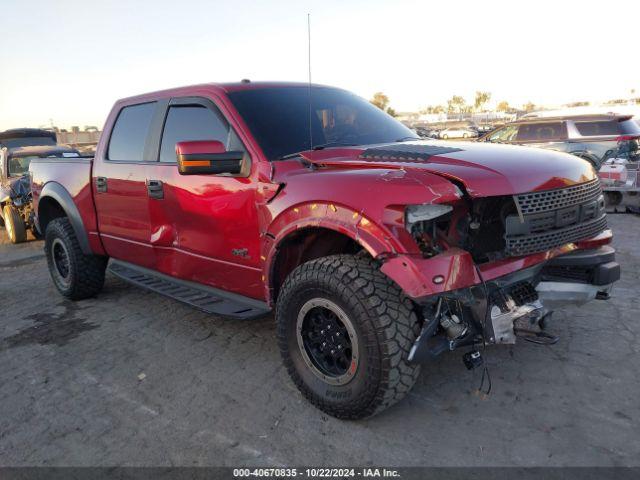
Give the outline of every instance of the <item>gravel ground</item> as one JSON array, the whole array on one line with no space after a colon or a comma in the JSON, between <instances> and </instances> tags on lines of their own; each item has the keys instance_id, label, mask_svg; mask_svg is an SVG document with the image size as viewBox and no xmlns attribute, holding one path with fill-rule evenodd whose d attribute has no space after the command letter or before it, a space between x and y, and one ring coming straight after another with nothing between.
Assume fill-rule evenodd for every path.
<instances>
[{"instance_id":1,"label":"gravel ground","mask_svg":"<svg viewBox=\"0 0 640 480\"><path fill-rule=\"evenodd\" d=\"M294 388L280 362L272 316L256 321L232 321L210 316L166 298L132 287L109 275L103 293L97 298L75 303L62 300L50 282L40 240L9 246L0 230L0 466L115 466L273 465L504 466L640 466L640 355L637 287L640 263L640 217L622 215L609 216L624 273L611 299L556 313L551 327L562 339L554 347L539 346L523 342L513 347L489 347L486 356L494 386L487 399L475 394L481 374L465 371L460 353L450 353L425 366L414 390L404 401L374 418L353 423L330 418L309 405Z\"/></svg>"}]
</instances>

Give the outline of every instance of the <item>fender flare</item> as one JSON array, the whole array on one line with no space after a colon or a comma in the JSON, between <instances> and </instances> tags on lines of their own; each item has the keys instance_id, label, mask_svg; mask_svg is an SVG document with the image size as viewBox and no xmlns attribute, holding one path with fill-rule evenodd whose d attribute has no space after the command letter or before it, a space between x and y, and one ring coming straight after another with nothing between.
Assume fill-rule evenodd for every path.
<instances>
[{"instance_id":1,"label":"fender flare","mask_svg":"<svg viewBox=\"0 0 640 480\"><path fill-rule=\"evenodd\" d=\"M309 202L290 207L275 218L264 236L261 255L263 263L262 278L265 283L266 297L271 302L272 275L278 251L283 242L293 234L308 228L320 228L333 231L348 237L357 243L375 259L383 254L396 254L401 247L399 242L363 214L348 207L326 203L313 203Z\"/></svg>"},{"instance_id":2,"label":"fender flare","mask_svg":"<svg viewBox=\"0 0 640 480\"><path fill-rule=\"evenodd\" d=\"M44 235L39 223L39 207L42 200L48 197L56 201L61 206L70 222L83 253L87 255L92 255L93 253L90 247L86 230L79 211L73 199L65 187L58 183L53 181L45 184L39 196L38 204L38 208L36 212L36 221L38 229Z\"/></svg>"}]
</instances>

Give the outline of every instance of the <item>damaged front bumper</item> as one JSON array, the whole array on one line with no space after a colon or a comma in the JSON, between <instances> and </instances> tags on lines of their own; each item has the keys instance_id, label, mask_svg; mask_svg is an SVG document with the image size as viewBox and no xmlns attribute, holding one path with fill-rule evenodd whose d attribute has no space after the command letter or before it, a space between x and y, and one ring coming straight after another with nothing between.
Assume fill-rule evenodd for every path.
<instances>
[{"instance_id":1,"label":"damaged front bumper","mask_svg":"<svg viewBox=\"0 0 640 480\"><path fill-rule=\"evenodd\" d=\"M458 288L420 299L425 319L422 331L410 352L409 361L419 364L444 352L468 345L485 344L513 344L519 336L538 343L554 343L558 340L544 331L544 325L553 310L569 304L582 304L594 299L608 299L613 283L620 278L620 266L615 261L615 249L606 245L588 249L576 249L504 275L490 278L485 273L499 271L495 265L483 272L481 268L474 267L475 276L471 286ZM528 256L518 260L522 262L533 261Z\"/></svg>"}]
</instances>

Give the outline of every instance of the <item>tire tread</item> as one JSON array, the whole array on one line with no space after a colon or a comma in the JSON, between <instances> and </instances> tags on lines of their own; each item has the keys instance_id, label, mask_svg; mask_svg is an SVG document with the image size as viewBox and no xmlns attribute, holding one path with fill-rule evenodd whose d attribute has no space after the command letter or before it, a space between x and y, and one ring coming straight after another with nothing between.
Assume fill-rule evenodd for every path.
<instances>
[{"instance_id":1,"label":"tire tread","mask_svg":"<svg viewBox=\"0 0 640 480\"><path fill-rule=\"evenodd\" d=\"M102 256L88 255L83 253L70 221L65 217L53 219L46 227L45 252L50 271L53 267L49 250L50 246L50 237L54 235L62 239L66 244L74 265L74 278L69 288L64 290L56 286L62 295L72 300L79 300L93 297L102 290L104 283L107 258Z\"/></svg>"},{"instance_id":2,"label":"tire tread","mask_svg":"<svg viewBox=\"0 0 640 480\"><path fill-rule=\"evenodd\" d=\"M420 330L420 325L412 303L403 293L400 288L380 271L376 262L369 257L355 255L334 255L316 259L299 266L287 277L279 295L276 311L278 322L278 341L286 368L297 387L309 401L322 410L339 418L358 419L376 414L401 400L414 385L420 372L420 366L406 363L406 359L412 345ZM372 366L371 376L379 378L378 382L371 384L372 390L365 403L357 403L339 407L322 399L306 388L302 380L296 373L294 365L289 355L286 334L286 320L278 314L283 310L282 302L286 302L301 281L316 280L323 284L337 284L347 289L345 298L372 322L375 335L362 340L369 345L379 348L381 356L380 366Z\"/></svg>"}]
</instances>

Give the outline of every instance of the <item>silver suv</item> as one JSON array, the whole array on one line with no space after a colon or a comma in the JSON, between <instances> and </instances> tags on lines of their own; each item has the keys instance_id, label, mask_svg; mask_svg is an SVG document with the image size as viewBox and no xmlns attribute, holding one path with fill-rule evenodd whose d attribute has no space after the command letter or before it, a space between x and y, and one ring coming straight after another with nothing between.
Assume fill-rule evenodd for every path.
<instances>
[{"instance_id":1,"label":"silver suv","mask_svg":"<svg viewBox=\"0 0 640 480\"><path fill-rule=\"evenodd\" d=\"M522 119L508 124L479 138L478 141L515 144L545 148L574 154L591 162L598 169L607 158L626 158L632 161L639 161L640 151L639 144L640 126L631 115L596 114L590 115L532 118Z\"/></svg>"}]
</instances>

